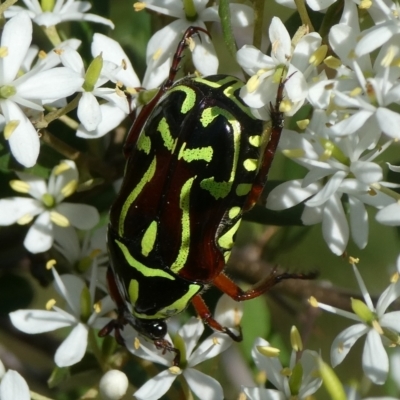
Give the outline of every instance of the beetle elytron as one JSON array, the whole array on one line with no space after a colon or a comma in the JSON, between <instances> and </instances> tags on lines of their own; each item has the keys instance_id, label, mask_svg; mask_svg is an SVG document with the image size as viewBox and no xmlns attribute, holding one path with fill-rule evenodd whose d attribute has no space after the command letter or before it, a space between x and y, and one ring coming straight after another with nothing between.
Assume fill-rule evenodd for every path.
<instances>
[{"instance_id":1,"label":"beetle elytron","mask_svg":"<svg viewBox=\"0 0 400 400\"><path fill-rule=\"evenodd\" d=\"M205 77L187 77L173 83L189 37L208 32L191 26L185 33L176 51L169 76L150 103L144 107L134 122L125 145L127 160L124 178L120 192L111 209L108 233L108 245L111 265L108 274L110 292L117 305L119 317L100 331L101 337L115 329L117 341L123 342L119 332L125 324L130 324L141 334L152 340L159 349L176 351L175 364L179 364L179 351L163 338L167 333L166 319L184 310L191 302L201 318L215 330L224 332L237 342L243 338L215 321L200 294L208 286L213 285L237 301L247 300L258 296L283 279L292 278L308 278L308 276L285 273L281 275L272 274L256 288L244 292L222 272L234 243L234 237L244 212L252 208L261 194L279 139L283 124L283 114L278 110L283 94L284 81L279 86L276 104L271 107L272 128L268 144L263 144L263 123L254 117L238 95L243 83L233 76L217 75Z\"/></svg>"}]
</instances>

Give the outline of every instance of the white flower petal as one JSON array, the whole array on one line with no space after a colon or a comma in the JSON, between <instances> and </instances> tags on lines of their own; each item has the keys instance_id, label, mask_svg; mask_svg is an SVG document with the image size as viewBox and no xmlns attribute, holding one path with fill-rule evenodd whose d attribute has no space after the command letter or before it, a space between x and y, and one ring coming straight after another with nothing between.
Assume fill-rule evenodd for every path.
<instances>
[{"instance_id":1,"label":"white flower petal","mask_svg":"<svg viewBox=\"0 0 400 400\"><path fill-rule=\"evenodd\" d=\"M84 204L76 204L64 202L56 206L56 211L57 211L68 219L71 225L79 229L85 230L92 229L99 221L99 214L96 208L92 206Z\"/></svg>"},{"instance_id":2,"label":"white flower petal","mask_svg":"<svg viewBox=\"0 0 400 400\"><path fill-rule=\"evenodd\" d=\"M306 202L306 205L310 207L320 206L330 199L332 195L336 192L343 180L346 176L348 172L342 171L338 171L333 175L322 189L311 199Z\"/></svg>"},{"instance_id":3,"label":"white flower petal","mask_svg":"<svg viewBox=\"0 0 400 400\"><path fill-rule=\"evenodd\" d=\"M357 246L362 249L365 247L368 242L369 225L368 224L368 215L365 207L363 203L358 199L352 196L349 196L350 214L350 222L352 237Z\"/></svg>"},{"instance_id":4,"label":"white flower petal","mask_svg":"<svg viewBox=\"0 0 400 400\"><path fill-rule=\"evenodd\" d=\"M28 168L34 166L38 157L40 148L40 143L38 134L32 124L19 107L13 102L9 100L2 100L0 103L3 114L7 121L19 121L18 125L11 135L11 136L8 140L12 154L19 163Z\"/></svg>"},{"instance_id":5,"label":"white flower petal","mask_svg":"<svg viewBox=\"0 0 400 400\"><path fill-rule=\"evenodd\" d=\"M361 110L347 118L341 121L334 125L330 128L333 133L338 136L342 136L354 133L354 132L363 127L363 125L367 123L368 118L370 118L373 112L364 110Z\"/></svg>"},{"instance_id":6,"label":"white flower petal","mask_svg":"<svg viewBox=\"0 0 400 400\"><path fill-rule=\"evenodd\" d=\"M107 133L119 126L122 121L126 118L127 114L118 107L109 103L100 105L102 120L99 124L96 129L90 132L83 127L81 124L76 132L76 136L81 138L88 139L92 139L99 138L103 136Z\"/></svg>"},{"instance_id":7,"label":"white flower petal","mask_svg":"<svg viewBox=\"0 0 400 400\"><path fill-rule=\"evenodd\" d=\"M163 396L167 392L171 386L177 375L172 374L169 370L165 370L149 380L140 388L134 393L134 397L139 400L156 400Z\"/></svg>"},{"instance_id":8,"label":"white flower petal","mask_svg":"<svg viewBox=\"0 0 400 400\"><path fill-rule=\"evenodd\" d=\"M400 225L400 202L390 204L381 210L376 214L376 220L380 223L384 225L392 226L396 226Z\"/></svg>"},{"instance_id":9,"label":"white flower petal","mask_svg":"<svg viewBox=\"0 0 400 400\"><path fill-rule=\"evenodd\" d=\"M216 74L218 70L219 61L213 44L208 36L203 38L202 43L197 43L193 51L192 56L193 62L196 68L201 74L206 76Z\"/></svg>"},{"instance_id":10,"label":"white flower petal","mask_svg":"<svg viewBox=\"0 0 400 400\"><path fill-rule=\"evenodd\" d=\"M334 194L327 202L323 210L322 230L324 239L333 253L337 255L342 255L347 245L349 237L349 229L345 214L344 213L343 207L338 195Z\"/></svg>"},{"instance_id":11,"label":"white flower petal","mask_svg":"<svg viewBox=\"0 0 400 400\"><path fill-rule=\"evenodd\" d=\"M301 219L304 225L308 226L309 225L313 225L319 223L321 223L323 219L323 207L308 207L306 205L302 214Z\"/></svg>"},{"instance_id":12,"label":"white flower petal","mask_svg":"<svg viewBox=\"0 0 400 400\"><path fill-rule=\"evenodd\" d=\"M400 139L400 133L397 127L400 126L400 114L387 108L379 107L376 112L376 118L381 129L385 134L395 139Z\"/></svg>"},{"instance_id":13,"label":"white flower petal","mask_svg":"<svg viewBox=\"0 0 400 400\"><path fill-rule=\"evenodd\" d=\"M87 326L79 322L73 329L68 336L59 347L56 352L54 357L55 362L58 367L67 367L73 365L82 360L82 359L85 354L87 346L88 330Z\"/></svg>"},{"instance_id":14,"label":"white flower petal","mask_svg":"<svg viewBox=\"0 0 400 400\"><path fill-rule=\"evenodd\" d=\"M395 312L390 312L385 314L381 317L379 323L380 321L381 326L388 328L398 333L400 332L400 311L393 311ZM397 295L396 297L397 299L399 294L397 290Z\"/></svg>"},{"instance_id":15,"label":"white flower petal","mask_svg":"<svg viewBox=\"0 0 400 400\"><path fill-rule=\"evenodd\" d=\"M266 208L273 210L281 210L289 208L294 206L300 203L308 198L314 194L320 189L320 185L315 183L303 188L301 180L291 180L293 181L288 181L274 188L269 194L267 199Z\"/></svg>"},{"instance_id":16,"label":"white flower petal","mask_svg":"<svg viewBox=\"0 0 400 400\"><path fill-rule=\"evenodd\" d=\"M21 375L17 371L9 370L5 375L1 381L0 390L0 398L6 400L30 400L31 398L28 385Z\"/></svg>"},{"instance_id":17,"label":"white flower petal","mask_svg":"<svg viewBox=\"0 0 400 400\"><path fill-rule=\"evenodd\" d=\"M102 116L100 106L95 96L90 92L83 92L82 96L79 102L77 115L80 121L86 130L91 131L97 128L102 119Z\"/></svg>"},{"instance_id":18,"label":"white flower petal","mask_svg":"<svg viewBox=\"0 0 400 400\"><path fill-rule=\"evenodd\" d=\"M287 399L286 395L282 392L277 390L254 387L243 387L242 385L242 390L246 395L249 400L285 400ZM283 1L281 0L275 0L280 3ZM291 1L293 0L289 0L287 1Z\"/></svg>"},{"instance_id":19,"label":"white flower petal","mask_svg":"<svg viewBox=\"0 0 400 400\"><path fill-rule=\"evenodd\" d=\"M291 55L291 39L289 34L285 26L282 22L279 17L273 17L269 29L269 36L272 46L271 55L277 59L280 64L286 65Z\"/></svg>"},{"instance_id":20,"label":"white flower petal","mask_svg":"<svg viewBox=\"0 0 400 400\"><path fill-rule=\"evenodd\" d=\"M193 351L193 350L202 334L204 331L204 325L200 319L192 317L177 331L184 341L186 345L186 349L187 357L189 358Z\"/></svg>"},{"instance_id":21,"label":"white flower petal","mask_svg":"<svg viewBox=\"0 0 400 400\"><path fill-rule=\"evenodd\" d=\"M379 333L376 330L372 329L368 333L364 348L362 359L363 370L366 375L373 383L377 385L381 385L385 383L388 375L389 367L389 359L384 347Z\"/></svg>"},{"instance_id":22,"label":"white flower petal","mask_svg":"<svg viewBox=\"0 0 400 400\"><path fill-rule=\"evenodd\" d=\"M25 238L24 243L25 248L29 251L34 254L46 251L50 249L53 243L53 234L52 223L50 220L50 212L43 212L35 221L29 230Z\"/></svg>"},{"instance_id":23,"label":"white flower petal","mask_svg":"<svg viewBox=\"0 0 400 400\"><path fill-rule=\"evenodd\" d=\"M0 66L0 81L1 85L10 84L15 78L25 57L31 43L32 37L32 23L27 13L25 12L20 12L6 23L3 30L1 40L1 46L7 48L8 52L7 56L1 59Z\"/></svg>"},{"instance_id":24,"label":"white flower petal","mask_svg":"<svg viewBox=\"0 0 400 400\"><path fill-rule=\"evenodd\" d=\"M347 328L338 335L334 340L331 347L331 361L332 367L335 367L341 363L347 355L351 348L358 339L369 331L369 328L362 324L356 324Z\"/></svg>"},{"instance_id":25,"label":"white flower petal","mask_svg":"<svg viewBox=\"0 0 400 400\"><path fill-rule=\"evenodd\" d=\"M53 331L57 329L69 326L76 321L72 316L69 318L65 315L59 313L55 311L37 310L18 310L9 314L12 324L21 331L30 334L34 334Z\"/></svg>"},{"instance_id":26,"label":"white flower petal","mask_svg":"<svg viewBox=\"0 0 400 400\"><path fill-rule=\"evenodd\" d=\"M85 74L85 70L84 66L83 61L80 55L76 50L69 46L64 46L64 47L60 53L60 58L63 65L79 74L83 78Z\"/></svg>"},{"instance_id":27,"label":"white flower petal","mask_svg":"<svg viewBox=\"0 0 400 400\"><path fill-rule=\"evenodd\" d=\"M183 374L189 386L196 396L201 399L214 400L222 400L224 397L222 389L220 383L213 378L201 372L191 368L188 368L184 370Z\"/></svg>"},{"instance_id":28,"label":"white flower petal","mask_svg":"<svg viewBox=\"0 0 400 400\"><path fill-rule=\"evenodd\" d=\"M42 210L41 204L35 199L19 197L14 197L12 198L0 200L0 226L7 226L15 223L21 218L26 215L34 216L41 212Z\"/></svg>"}]
</instances>

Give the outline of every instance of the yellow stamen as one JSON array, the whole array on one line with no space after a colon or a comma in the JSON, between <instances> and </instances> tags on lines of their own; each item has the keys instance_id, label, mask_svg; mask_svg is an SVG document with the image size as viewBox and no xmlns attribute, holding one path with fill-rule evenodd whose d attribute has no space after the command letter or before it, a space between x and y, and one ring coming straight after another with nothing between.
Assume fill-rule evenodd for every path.
<instances>
[{"instance_id":1,"label":"yellow stamen","mask_svg":"<svg viewBox=\"0 0 400 400\"><path fill-rule=\"evenodd\" d=\"M134 347L137 351L138 350L140 346L140 342L139 338L136 337L134 341Z\"/></svg>"},{"instance_id":2,"label":"yellow stamen","mask_svg":"<svg viewBox=\"0 0 400 400\"><path fill-rule=\"evenodd\" d=\"M27 182L20 180L11 180L9 183L10 187L15 191L19 192L20 193L29 193L30 187L30 186Z\"/></svg>"},{"instance_id":3,"label":"yellow stamen","mask_svg":"<svg viewBox=\"0 0 400 400\"><path fill-rule=\"evenodd\" d=\"M63 215L56 211L51 211L50 214L51 221L57 225L61 227L68 227L70 224L68 219Z\"/></svg>"},{"instance_id":4,"label":"yellow stamen","mask_svg":"<svg viewBox=\"0 0 400 400\"><path fill-rule=\"evenodd\" d=\"M313 296L311 296L308 300L308 302L312 307L317 308L318 308L319 305L317 299Z\"/></svg>"},{"instance_id":5,"label":"yellow stamen","mask_svg":"<svg viewBox=\"0 0 400 400\"><path fill-rule=\"evenodd\" d=\"M373 328L381 335L383 335L384 332L383 332L382 328L377 320L373 320L372 323Z\"/></svg>"},{"instance_id":6,"label":"yellow stamen","mask_svg":"<svg viewBox=\"0 0 400 400\"><path fill-rule=\"evenodd\" d=\"M47 54L44 50L40 50L38 54L38 58L40 59L44 59L47 58ZM55 54L58 54L56 50L53 50L57 53ZM62 50L58 50L61 52L62 52Z\"/></svg>"},{"instance_id":7,"label":"yellow stamen","mask_svg":"<svg viewBox=\"0 0 400 400\"><path fill-rule=\"evenodd\" d=\"M144 2L137 2L133 4L133 7L136 12L142 11L142 10L146 8L146 3Z\"/></svg>"},{"instance_id":8,"label":"yellow stamen","mask_svg":"<svg viewBox=\"0 0 400 400\"><path fill-rule=\"evenodd\" d=\"M359 9L363 9L366 10L370 8L371 8L372 4L372 0L361 0L360 4L359 5Z\"/></svg>"},{"instance_id":9,"label":"yellow stamen","mask_svg":"<svg viewBox=\"0 0 400 400\"><path fill-rule=\"evenodd\" d=\"M162 49L160 48L156 50L153 55L152 58L154 61L158 60L162 54Z\"/></svg>"},{"instance_id":10,"label":"yellow stamen","mask_svg":"<svg viewBox=\"0 0 400 400\"><path fill-rule=\"evenodd\" d=\"M53 170L53 174L57 176L66 171L70 169L71 169L70 165L66 162L61 161Z\"/></svg>"},{"instance_id":11,"label":"yellow stamen","mask_svg":"<svg viewBox=\"0 0 400 400\"><path fill-rule=\"evenodd\" d=\"M6 46L1 46L0 49L0 58L4 58L4 57L8 56L8 47Z\"/></svg>"},{"instance_id":12,"label":"yellow stamen","mask_svg":"<svg viewBox=\"0 0 400 400\"><path fill-rule=\"evenodd\" d=\"M67 197L71 195L76 191L78 184L79 183L75 180L70 180L61 190L61 194L65 197Z\"/></svg>"},{"instance_id":13,"label":"yellow stamen","mask_svg":"<svg viewBox=\"0 0 400 400\"><path fill-rule=\"evenodd\" d=\"M350 264L358 264L360 260L359 258L354 258L356 257L349 256L349 260L348 260Z\"/></svg>"},{"instance_id":14,"label":"yellow stamen","mask_svg":"<svg viewBox=\"0 0 400 400\"><path fill-rule=\"evenodd\" d=\"M169 370L172 374L177 375L179 375L181 373L181 369L177 366L173 366L169 368Z\"/></svg>"},{"instance_id":15,"label":"yellow stamen","mask_svg":"<svg viewBox=\"0 0 400 400\"><path fill-rule=\"evenodd\" d=\"M321 64L326 56L328 50L328 46L326 45L322 45L310 56L309 61L309 63L316 67Z\"/></svg>"},{"instance_id":16,"label":"yellow stamen","mask_svg":"<svg viewBox=\"0 0 400 400\"><path fill-rule=\"evenodd\" d=\"M251 93L255 91L258 88L259 84L260 84L258 75L254 75L247 81L246 85L248 92Z\"/></svg>"},{"instance_id":17,"label":"yellow stamen","mask_svg":"<svg viewBox=\"0 0 400 400\"><path fill-rule=\"evenodd\" d=\"M267 357L278 357L280 353L280 349L269 346L256 346L257 350L263 355Z\"/></svg>"},{"instance_id":18,"label":"yellow stamen","mask_svg":"<svg viewBox=\"0 0 400 400\"><path fill-rule=\"evenodd\" d=\"M287 112L291 111L292 107L292 103L289 99L285 99L283 100L282 100L279 107L279 111L283 113L287 113Z\"/></svg>"},{"instance_id":19,"label":"yellow stamen","mask_svg":"<svg viewBox=\"0 0 400 400\"><path fill-rule=\"evenodd\" d=\"M305 153L305 151L304 150L299 148L300 149L286 149L281 152L287 157L290 158L300 158L304 157Z\"/></svg>"},{"instance_id":20,"label":"yellow stamen","mask_svg":"<svg viewBox=\"0 0 400 400\"><path fill-rule=\"evenodd\" d=\"M55 299L52 299L48 300L45 306L45 308L48 312L49 311L53 308L56 303L56 300Z\"/></svg>"},{"instance_id":21,"label":"yellow stamen","mask_svg":"<svg viewBox=\"0 0 400 400\"><path fill-rule=\"evenodd\" d=\"M280 374L286 377L290 377L292 374L292 370L290 368L286 367L287 368L283 368L280 372Z\"/></svg>"},{"instance_id":22,"label":"yellow stamen","mask_svg":"<svg viewBox=\"0 0 400 400\"><path fill-rule=\"evenodd\" d=\"M213 345L217 345L221 343L219 342L217 337L213 337L212 339Z\"/></svg>"},{"instance_id":23,"label":"yellow stamen","mask_svg":"<svg viewBox=\"0 0 400 400\"><path fill-rule=\"evenodd\" d=\"M93 306L94 311L98 314L100 313L102 308L101 305L101 301L97 301L99 302L96 302Z\"/></svg>"},{"instance_id":24,"label":"yellow stamen","mask_svg":"<svg viewBox=\"0 0 400 400\"><path fill-rule=\"evenodd\" d=\"M304 120L300 120L296 122L296 123L299 128L299 129L304 130L306 129L310 122L310 120L308 119L302 119Z\"/></svg>"},{"instance_id":25,"label":"yellow stamen","mask_svg":"<svg viewBox=\"0 0 400 400\"><path fill-rule=\"evenodd\" d=\"M299 332L296 326L292 326L290 334L290 338L292 347L294 351L298 352L303 350L303 345L301 337Z\"/></svg>"},{"instance_id":26,"label":"yellow stamen","mask_svg":"<svg viewBox=\"0 0 400 400\"><path fill-rule=\"evenodd\" d=\"M8 140L14 132L16 128L17 128L19 124L19 120L10 120L5 126L3 133L5 139Z\"/></svg>"},{"instance_id":27,"label":"yellow stamen","mask_svg":"<svg viewBox=\"0 0 400 400\"><path fill-rule=\"evenodd\" d=\"M56 261L55 259L49 259L51 260L47 261L46 265L46 269L49 270L55 266L57 262Z\"/></svg>"},{"instance_id":28,"label":"yellow stamen","mask_svg":"<svg viewBox=\"0 0 400 400\"><path fill-rule=\"evenodd\" d=\"M393 283L397 283L399 279L399 274L400 273L396 272L391 276L390 282Z\"/></svg>"},{"instance_id":29,"label":"yellow stamen","mask_svg":"<svg viewBox=\"0 0 400 400\"><path fill-rule=\"evenodd\" d=\"M338 69L342 64L341 60L333 56L329 56L324 59L324 64L328 67L332 69Z\"/></svg>"},{"instance_id":30,"label":"yellow stamen","mask_svg":"<svg viewBox=\"0 0 400 400\"><path fill-rule=\"evenodd\" d=\"M25 225L29 223L33 220L33 216L32 215L28 213L23 216L16 221L18 225Z\"/></svg>"}]
</instances>

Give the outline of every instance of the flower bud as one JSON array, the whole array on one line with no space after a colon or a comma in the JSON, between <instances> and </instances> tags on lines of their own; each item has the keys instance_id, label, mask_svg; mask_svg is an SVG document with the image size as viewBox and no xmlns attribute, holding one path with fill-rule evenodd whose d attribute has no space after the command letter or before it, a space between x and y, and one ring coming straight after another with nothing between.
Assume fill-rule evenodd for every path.
<instances>
[{"instance_id":1,"label":"flower bud","mask_svg":"<svg viewBox=\"0 0 400 400\"><path fill-rule=\"evenodd\" d=\"M128 388L129 382L127 376L122 372L118 370L110 370L104 374L100 381L99 386L100 393L103 400L118 400L122 398L125 394Z\"/></svg>"}]
</instances>

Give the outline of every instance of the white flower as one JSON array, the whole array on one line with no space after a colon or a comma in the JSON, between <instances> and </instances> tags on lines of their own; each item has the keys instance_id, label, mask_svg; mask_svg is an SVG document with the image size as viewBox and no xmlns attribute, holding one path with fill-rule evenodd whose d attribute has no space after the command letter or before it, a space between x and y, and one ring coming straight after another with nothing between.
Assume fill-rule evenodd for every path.
<instances>
[{"instance_id":1,"label":"white flower","mask_svg":"<svg viewBox=\"0 0 400 400\"><path fill-rule=\"evenodd\" d=\"M93 228L99 222L99 214L95 207L84 204L75 204L62 201L75 192L78 182L78 173L75 163L69 160L64 160L53 169L47 185L45 180L25 173L17 173L21 180L14 180L9 183L13 189L21 193L29 194L34 198L16 197L0 200L0 225L10 225L15 223L26 224L32 221L34 217L39 215L29 230L23 244L31 253L37 253L49 250L53 243L53 224L65 227L71 225L84 230Z\"/></svg>"},{"instance_id":2,"label":"white flower","mask_svg":"<svg viewBox=\"0 0 400 400\"><path fill-rule=\"evenodd\" d=\"M60 367L65 367L70 366L80 361L85 354L88 342L88 335L89 329L101 329L111 320L107 318L101 316L115 308L110 296L107 296L94 305L94 298L96 285L97 269L95 263L92 269L92 277L89 289L83 280L73 275L65 275L59 276L55 268L51 268L53 273L55 287L60 296L66 301L67 311L55 306L55 300L49 300L46 306L47 310L20 310L10 313L10 317L11 321L16 328L28 334L32 334L48 332L65 327L71 327L73 328L67 337L56 351L55 358L55 363Z\"/></svg>"},{"instance_id":3,"label":"white flower","mask_svg":"<svg viewBox=\"0 0 400 400\"><path fill-rule=\"evenodd\" d=\"M306 0L307 5L313 10L316 11L326 10L329 6L335 2L337 0ZM275 0L277 3L289 8L293 9L297 8L294 0Z\"/></svg>"},{"instance_id":4,"label":"white flower","mask_svg":"<svg viewBox=\"0 0 400 400\"><path fill-rule=\"evenodd\" d=\"M85 275L86 279L90 280L90 269L95 261L98 266L98 271L96 285L107 293L106 271L108 266L108 256L106 242L106 233L107 227L103 226L93 231L88 231L82 236L78 237L77 231L71 226L63 228L54 224L54 248L62 254L68 262L73 270Z\"/></svg>"},{"instance_id":5,"label":"white flower","mask_svg":"<svg viewBox=\"0 0 400 400\"><path fill-rule=\"evenodd\" d=\"M205 22L210 21L219 22L218 7L216 6L207 7L208 0L192 0L188 1L176 0L149 0L145 2L137 2L133 5L137 11L143 10L144 8L173 17L177 19L154 34L148 44L146 57L148 68L147 74L156 70L166 62L170 65L177 45L186 29L191 26L196 26L206 29ZM217 60L215 49L208 36L202 35L202 41L196 43L192 56L194 65L199 72L204 75L216 74L218 67L218 58ZM248 6L240 4L230 4L231 16L231 25L237 27L245 27L251 25L253 21L253 10ZM161 76L166 72L165 69L159 73L161 81L168 75Z\"/></svg>"},{"instance_id":6,"label":"white flower","mask_svg":"<svg viewBox=\"0 0 400 400\"><path fill-rule=\"evenodd\" d=\"M5 400L30 400L31 398L28 385L23 377L16 371L12 370L8 370L3 377L0 377L0 399Z\"/></svg>"},{"instance_id":7,"label":"white flower","mask_svg":"<svg viewBox=\"0 0 400 400\"><path fill-rule=\"evenodd\" d=\"M384 347L384 343L388 345L392 343L397 343L400 332L400 311L386 312L390 304L400 296L400 281L398 281L400 270L400 255L397 260L397 272L392 282L381 295L378 300L375 307L360 274L353 262L352 266L364 299L365 303L360 300L352 299L352 308L355 314L321 303L317 302L314 298L310 299L311 305L358 322L358 323L346 329L337 336L332 344L331 351L331 361L333 368L341 363L347 355L353 345L361 336L366 335L366 339L362 359L362 364L363 370L367 377L374 383L378 385L384 384L387 378L389 369L389 359Z\"/></svg>"},{"instance_id":8,"label":"white flower","mask_svg":"<svg viewBox=\"0 0 400 400\"><path fill-rule=\"evenodd\" d=\"M23 0L28 10L20 6L11 6L4 13L6 18L9 18L19 14L23 11L27 11L29 16L34 22L40 26L50 27L66 21L88 21L105 24L113 29L114 25L112 21L94 14L86 13L91 7L90 3L86 1L64 0L46 1L46 7L44 10L38 0Z\"/></svg>"},{"instance_id":9,"label":"white flower","mask_svg":"<svg viewBox=\"0 0 400 400\"><path fill-rule=\"evenodd\" d=\"M156 88L160 83L158 81L153 87L153 82L144 81L142 86L136 74L130 61L119 43L112 39L102 34L96 33L93 38L91 49L93 58L101 55L105 63L119 66L119 68L113 70L110 79L116 83L121 83L127 88L128 92L135 92L135 88L143 86L148 89ZM79 137L88 139L101 137L119 125L127 115L129 111L122 107L112 102L108 102L100 105L102 119L95 129L90 131L81 124L75 134ZM131 102L131 108L135 108L135 102Z\"/></svg>"},{"instance_id":10,"label":"white flower","mask_svg":"<svg viewBox=\"0 0 400 400\"><path fill-rule=\"evenodd\" d=\"M249 45L243 46L237 53L237 61L241 66L251 77L247 83L241 90L241 98L253 109L253 113L258 117L268 121L270 104L275 104L278 87L285 71L290 78L285 82L286 97L285 102L285 111L288 115L292 115L301 107L307 95L307 86L306 77L314 74L316 65L321 62L323 57L319 56L318 63L314 65L315 59L311 57L321 46L321 37L315 33L306 34L301 38L293 50L290 36L285 26L278 17L274 17L271 22L269 30L269 36L272 49L269 57L253 46Z\"/></svg>"},{"instance_id":11,"label":"white flower","mask_svg":"<svg viewBox=\"0 0 400 400\"><path fill-rule=\"evenodd\" d=\"M271 347L268 341L258 337L256 340L252 350L252 356L257 367L260 371L264 371L269 382L273 384L277 390L271 389L244 387L241 388L250 400L266 399L275 400L289 400L295 398L302 399L306 399L317 391L323 382L318 375L318 355L315 351L293 348L291 356L289 369L283 367L278 357L279 350ZM301 375L296 372L302 371ZM293 379L297 380L295 383Z\"/></svg>"},{"instance_id":12,"label":"white flower","mask_svg":"<svg viewBox=\"0 0 400 400\"><path fill-rule=\"evenodd\" d=\"M372 161L391 145L390 141L383 145L375 147L374 137L367 137L363 132L343 137L335 137L326 126L330 124L324 111L315 109L312 120L305 133L301 134L293 131L283 130L279 146L285 155L309 170L304 179L285 182L272 190L267 200L267 209L280 210L292 207L307 199L302 216L302 221L306 226L322 222L322 230L324 239L333 253L340 255L345 251L348 242L350 230L341 200L343 195L347 196L349 205L350 225L352 237L355 242L360 248L364 248L368 241L368 215L364 204L381 208L394 202L393 198L373 188L377 185L390 186L391 184L383 181L383 169L376 163Z\"/></svg>"},{"instance_id":13,"label":"white flower","mask_svg":"<svg viewBox=\"0 0 400 400\"><path fill-rule=\"evenodd\" d=\"M42 102L47 101L53 101L73 94L83 83L83 79L70 69L63 67L48 69L35 68L23 75L19 76L19 71L28 52L32 37L32 24L26 12L20 12L5 24L1 39L1 46L3 54L0 60L0 107L6 123L4 134L9 143L11 151L16 160L26 167L31 167L36 163L40 146L39 137L34 127L21 108L28 108L38 111L43 111Z\"/></svg>"},{"instance_id":14,"label":"white flower","mask_svg":"<svg viewBox=\"0 0 400 400\"><path fill-rule=\"evenodd\" d=\"M128 378L122 371L116 370L110 370L103 375L101 379L99 384L99 388L101 395L104 400L118 400L122 398L125 394L128 388L129 384Z\"/></svg>"},{"instance_id":15,"label":"white flower","mask_svg":"<svg viewBox=\"0 0 400 400\"><path fill-rule=\"evenodd\" d=\"M216 356L227 349L231 345L232 341L226 334L217 332L214 333L206 339L196 348L197 343L201 336L204 330L204 325L201 320L192 317L185 325L181 327L177 333L180 338L180 346L184 346L184 351L181 351L181 356L186 356L186 360L181 360L181 364L185 365L184 369L175 366L171 367L173 355L170 351L163 357L160 356L160 351L155 349L153 343L141 342L137 348L133 347L133 342L138 343L137 338L134 340L130 339L126 340L127 347L135 356L170 367L145 383L134 395L138 400L155 400L160 398L167 392L178 375L183 375L193 393L200 398L206 400L211 399L215 400L219 399L223 399L222 387L216 380L193 368L206 360ZM166 339L170 341L168 334Z\"/></svg>"}]
</instances>

